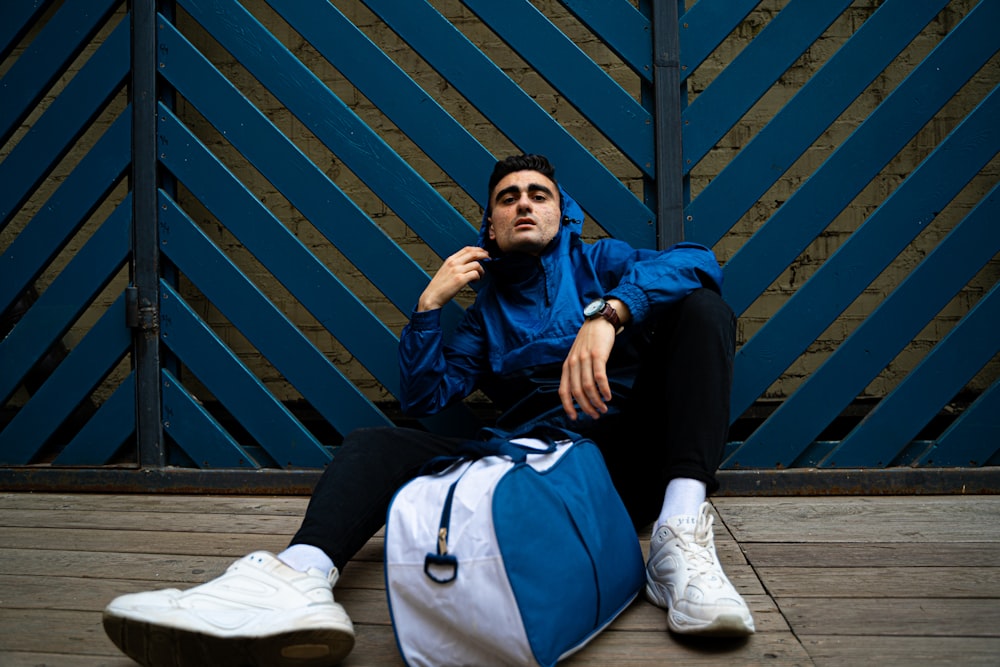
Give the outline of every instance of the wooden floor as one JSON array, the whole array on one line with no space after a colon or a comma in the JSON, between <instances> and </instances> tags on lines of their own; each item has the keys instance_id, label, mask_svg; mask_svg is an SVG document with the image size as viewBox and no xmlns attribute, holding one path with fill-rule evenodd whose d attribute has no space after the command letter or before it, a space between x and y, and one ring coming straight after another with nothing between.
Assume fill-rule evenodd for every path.
<instances>
[{"instance_id":1,"label":"wooden floor","mask_svg":"<svg viewBox=\"0 0 1000 667\"><path fill-rule=\"evenodd\" d=\"M725 569L752 607L759 633L744 642L684 641L667 633L665 613L639 599L603 634L564 664L576 665L1000 665L1000 496L909 497L717 498L716 541ZM255 549L280 550L296 528L307 499L298 497L109 496L0 493L0 666L13 667L33 665L124 667L133 663L118 654L102 632L100 610L112 597L126 592L199 583L221 572L231 561ZM380 537L374 538L345 572L336 593L356 623L358 642L346 665L399 665L384 595Z\"/></svg>"}]
</instances>

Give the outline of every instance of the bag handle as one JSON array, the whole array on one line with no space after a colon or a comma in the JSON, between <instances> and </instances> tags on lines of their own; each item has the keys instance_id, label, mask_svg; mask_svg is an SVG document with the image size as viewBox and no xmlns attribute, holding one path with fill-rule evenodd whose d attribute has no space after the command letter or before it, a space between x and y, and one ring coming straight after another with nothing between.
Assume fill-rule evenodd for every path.
<instances>
[{"instance_id":1,"label":"bag handle","mask_svg":"<svg viewBox=\"0 0 1000 667\"><path fill-rule=\"evenodd\" d=\"M447 540L450 523L451 509L455 491L458 484L465 472L449 486L440 520L437 543L437 552L428 552L425 557L424 572L427 577L439 584L445 584L451 582L457 577L458 567L458 561L456 557L447 553ZM432 566L450 568L450 576L439 576L432 571Z\"/></svg>"},{"instance_id":2,"label":"bag handle","mask_svg":"<svg viewBox=\"0 0 1000 667\"><path fill-rule=\"evenodd\" d=\"M532 431L531 436L547 442L548 446L542 449L513 442L503 435L490 429L482 429L493 436L485 440L468 440L458 447L454 456L437 457L425 464L423 474L427 474L428 468L439 470L449 469L457 463L471 461L493 456L500 456L508 458L516 464L525 464L529 453L540 454L555 452L558 441L577 438L576 434L553 427L539 427ZM456 557L448 553L448 536L453 499L457 485L464 475L464 471L449 487L442 510L439 526L436 552L429 552L425 555L424 572L427 577L438 584L447 584L457 577L459 563ZM435 574L434 568L447 568L448 573L444 575ZM526 433L515 437L527 437Z\"/></svg>"}]
</instances>

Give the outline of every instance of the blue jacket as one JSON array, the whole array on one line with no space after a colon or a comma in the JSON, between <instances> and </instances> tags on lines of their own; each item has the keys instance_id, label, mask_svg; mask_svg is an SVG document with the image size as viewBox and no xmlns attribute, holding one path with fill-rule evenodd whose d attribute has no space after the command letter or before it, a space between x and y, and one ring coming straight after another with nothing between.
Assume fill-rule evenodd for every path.
<instances>
[{"instance_id":1,"label":"blue jacket","mask_svg":"<svg viewBox=\"0 0 1000 667\"><path fill-rule=\"evenodd\" d=\"M722 273L712 251L694 243L679 243L666 250L635 249L622 241L610 238L587 244L580 239L584 215L579 205L560 189L562 225L558 234L539 257L516 253L502 254L488 239L485 214L479 236L479 245L490 251L491 258L483 263L488 272L484 285L447 342L441 328L440 310L414 312L400 339L401 406L406 415L419 416L431 415L480 388L503 410L511 406L525 390L524 379L548 371L556 376L582 324L584 306L598 297L617 298L628 306L632 320L616 343L616 349L629 330L642 324L656 308L676 302L698 288L707 287L721 293Z\"/></svg>"}]
</instances>

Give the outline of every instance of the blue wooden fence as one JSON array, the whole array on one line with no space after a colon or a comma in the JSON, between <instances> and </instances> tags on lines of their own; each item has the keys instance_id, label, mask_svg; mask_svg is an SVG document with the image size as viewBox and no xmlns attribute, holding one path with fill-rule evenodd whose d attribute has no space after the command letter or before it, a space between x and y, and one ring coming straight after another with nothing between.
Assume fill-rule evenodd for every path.
<instances>
[{"instance_id":1,"label":"blue wooden fence","mask_svg":"<svg viewBox=\"0 0 1000 667\"><path fill-rule=\"evenodd\" d=\"M736 362L732 437L724 470L989 470L1000 462L997 283L1000 230L996 208L1000 1L886 0L873 9L845 0L700 0L694 3L567 0L548 2L468 0L439 10L432 2L289 0L33 1L0 6L0 465L0 478L10 485L141 488L163 471L203 470L193 486L261 489L265 483L232 471L315 471L329 460L342 433L395 420L397 332L440 259L473 242L484 183L497 156L521 150L550 155L562 182L588 212L588 232L655 248L681 236L715 247L725 264L727 299L741 317L767 320L741 340ZM902 154L913 164L793 289L777 289L802 259ZM958 295L970 304L924 356L877 397L865 391ZM825 335L887 271L899 277L801 380L773 390ZM877 80L900 79L820 159L808 160ZM957 197L968 204L905 271L896 261ZM427 428L463 430L475 422L476 402L424 423ZM915 140L942 117L954 118L933 146L913 157ZM762 105L793 72L809 74L783 102ZM801 67L820 46L831 51L820 67ZM791 192L763 216L758 210L782 188ZM461 305L447 307L446 321L458 321Z\"/></svg>"}]
</instances>

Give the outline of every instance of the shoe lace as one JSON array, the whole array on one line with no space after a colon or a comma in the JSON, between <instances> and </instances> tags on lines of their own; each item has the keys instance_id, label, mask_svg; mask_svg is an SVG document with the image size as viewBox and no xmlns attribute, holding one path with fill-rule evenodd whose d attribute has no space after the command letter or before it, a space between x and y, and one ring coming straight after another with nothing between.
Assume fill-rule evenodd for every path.
<instances>
[{"instance_id":1,"label":"shoe lace","mask_svg":"<svg viewBox=\"0 0 1000 667\"><path fill-rule=\"evenodd\" d=\"M717 566L717 561L712 547L714 535L712 527L714 519L710 514L701 516L691 537L685 536L678 540L679 546L684 553L688 569L700 575L714 574Z\"/></svg>"}]
</instances>

